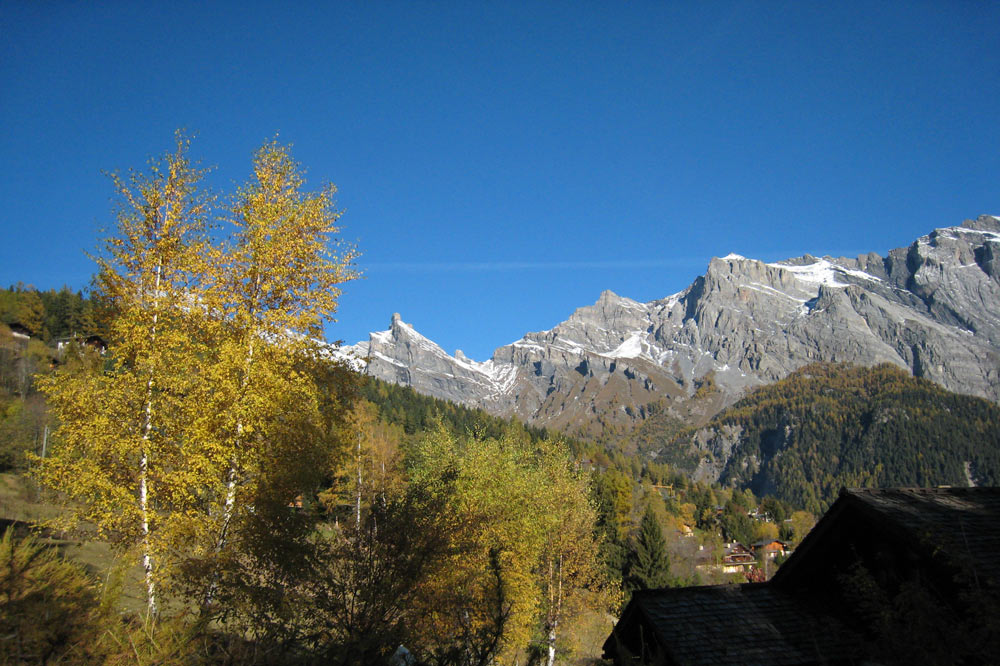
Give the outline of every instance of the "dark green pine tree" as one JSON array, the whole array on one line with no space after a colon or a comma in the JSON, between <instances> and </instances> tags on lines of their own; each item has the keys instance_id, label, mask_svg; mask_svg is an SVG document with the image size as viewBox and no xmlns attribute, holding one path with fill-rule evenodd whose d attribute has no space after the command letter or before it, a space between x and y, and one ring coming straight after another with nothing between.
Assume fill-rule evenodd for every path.
<instances>
[{"instance_id":1,"label":"dark green pine tree","mask_svg":"<svg viewBox=\"0 0 1000 666\"><path fill-rule=\"evenodd\" d=\"M647 506L634 547L630 552L627 581L627 585L630 591L645 589L654 589L668 586L670 581L668 556L666 550L666 544L661 527L651 506Z\"/></svg>"}]
</instances>

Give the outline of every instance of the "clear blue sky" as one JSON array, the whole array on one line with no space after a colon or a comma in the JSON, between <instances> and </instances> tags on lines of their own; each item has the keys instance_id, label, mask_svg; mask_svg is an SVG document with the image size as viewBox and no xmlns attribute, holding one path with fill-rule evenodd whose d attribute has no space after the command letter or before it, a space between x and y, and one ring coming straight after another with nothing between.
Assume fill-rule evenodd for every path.
<instances>
[{"instance_id":1,"label":"clear blue sky","mask_svg":"<svg viewBox=\"0 0 1000 666\"><path fill-rule=\"evenodd\" d=\"M548 329L607 289L645 302L678 291L704 270L710 257L734 252L770 261L806 253L848 255L903 246L930 229L1000 209L1000 3L971 1L882 3L738 2L280 2L7 2L0 2L0 286L22 281L40 287L85 287L94 268L85 255L111 221L111 187L101 171L139 166L170 147L175 127L197 132L193 154L218 168L212 180L220 189L246 179L253 150L278 132L316 183L331 181L339 185L345 238L358 241L365 280L348 285L329 338L354 342L387 327L393 311L446 348L481 360L527 331Z\"/></svg>"}]
</instances>

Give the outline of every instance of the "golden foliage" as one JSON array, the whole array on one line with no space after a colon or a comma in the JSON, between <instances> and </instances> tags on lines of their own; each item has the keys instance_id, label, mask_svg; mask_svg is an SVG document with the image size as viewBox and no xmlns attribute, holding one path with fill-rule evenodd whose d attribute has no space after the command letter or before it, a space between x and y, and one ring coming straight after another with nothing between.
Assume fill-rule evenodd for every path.
<instances>
[{"instance_id":1,"label":"golden foliage","mask_svg":"<svg viewBox=\"0 0 1000 666\"><path fill-rule=\"evenodd\" d=\"M174 584L183 568L185 591L193 594L198 585L214 588L221 567L235 563L233 532L260 522L247 511L278 496L283 505L317 483L317 476L329 467L330 419L322 410L344 389L341 379L320 387L314 367L322 361L321 327L335 312L340 283L355 277L352 248L336 255L331 247L339 213L333 209L333 185L312 193L303 191L304 180L288 149L272 141L256 152L252 181L238 190L224 216L200 184L204 173L188 159L189 140L178 134L176 150L125 179L112 175L120 199L116 229L98 260L100 298L111 311L108 357L69 365L41 385L60 423L52 456L39 463L36 477L67 499L71 518L87 520L122 550L137 549L145 567L149 608L154 612L157 587ZM221 215L235 231L229 242L212 241L207 234L208 219Z\"/></svg>"}]
</instances>

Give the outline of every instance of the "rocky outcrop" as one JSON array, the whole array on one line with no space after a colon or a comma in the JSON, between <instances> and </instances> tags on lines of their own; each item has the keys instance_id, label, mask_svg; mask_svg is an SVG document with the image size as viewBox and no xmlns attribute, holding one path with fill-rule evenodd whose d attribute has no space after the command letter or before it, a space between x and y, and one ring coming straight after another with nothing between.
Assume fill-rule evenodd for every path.
<instances>
[{"instance_id":1,"label":"rocky outcrop","mask_svg":"<svg viewBox=\"0 0 1000 666\"><path fill-rule=\"evenodd\" d=\"M681 293L644 304L606 291L594 305L578 309L569 319L550 330L526 334L521 340L497 349L489 362L474 362L459 353L452 357L394 315L389 330L371 334L369 341L353 346L354 354L367 357L367 372L431 395L486 408L494 413L515 414L537 424L564 428L585 419L637 420L648 403L660 402L688 421L706 419L753 387L781 379L799 367L815 361L847 361L863 365L889 362L952 390L1000 401L1000 219L986 215L955 227L939 229L883 257L873 253L854 258L802 257L770 264L735 255L711 259L707 271Z\"/></svg>"},{"instance_id":2,"label":"rocky outcrop","mask_svg":"<svg viewBox=\"0 0 1000 666\"><path fill-rule=\"evenodd\" d=\"M393 313L388 331L371 333L368 342L341 348L341 352L361 361L361 366L367 373L384 380L412 387L418 392L458 403L479 405L498 412L505 410L500 405L509 391L509 384L517 378L517 369L509 364L498 364L491 361L480 363L468 359L458 350L454 356L448 355L440 346L420 334L411 326L403 321L398 313Z\"/></svg>"}]
</instances>

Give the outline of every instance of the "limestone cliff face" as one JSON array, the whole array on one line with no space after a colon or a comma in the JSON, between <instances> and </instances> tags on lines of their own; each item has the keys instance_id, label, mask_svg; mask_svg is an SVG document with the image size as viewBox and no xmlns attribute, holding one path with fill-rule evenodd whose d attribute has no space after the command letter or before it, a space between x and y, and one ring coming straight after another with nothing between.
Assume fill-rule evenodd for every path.
<instances>
[{"instance_id":1,"label":"limestone cliff face","mask_svg":"<svg viewBox=\"0 0 1000 666\"><path fill-rule=\"evenodd\" d=\"M367 373L384 380L412 387L421 393L463 404L471 404L487 407L494 411L504 411L498 408L507 392L506 384L516 379L517 371L513 366L495 364L491 361L480 363L469 360L459 350L454 357L449 355L439 346L417 332L396 313L392 317L389 330L370 334L369 341L341 349L359 359L363 359L362 365Z\"/></svg>"},{"instance_id":2,"label":"limestone cliff face","mask_svg":"<svg viewBox=\"0 0 1000 666\"><path fill-rule=\"evenodd\" d=\"M548 331L526 334L521 340L496 350L491 360L477 364L460 354L452 357L394 316L389 330L372 334L368 342L354 346L355 354L368 357L367 371L380 378L412 386L420 392L485 408L495 413L516 414L536 424L563 427L598 417L608 421L639 419L647 404L661 401L680 418L697 424L755 386L778 380L810 361L847 361L864 365L890 362L952 390L1000 401L1000 218L984 216L955 227L939 229L883 257L873 253L855 258L803 257L771 264L734 255L711 259L707 271L682 292L645 304L605 291L594 305L580 308L567 320Z\"/></svg>"}]
</instances>

